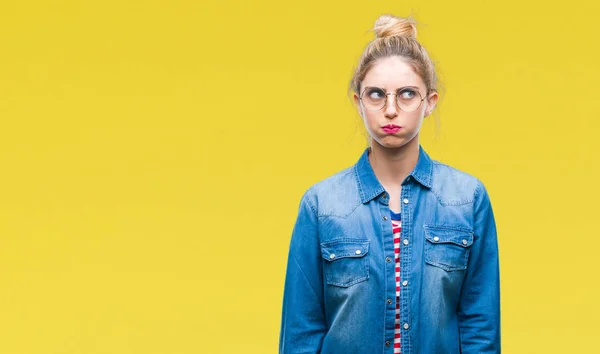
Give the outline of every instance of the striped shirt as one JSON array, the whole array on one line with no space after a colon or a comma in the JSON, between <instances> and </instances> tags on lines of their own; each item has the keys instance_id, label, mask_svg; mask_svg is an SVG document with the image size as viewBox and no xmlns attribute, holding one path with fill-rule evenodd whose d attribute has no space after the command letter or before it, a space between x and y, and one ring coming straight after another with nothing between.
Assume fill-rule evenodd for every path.
<instances>
[{"instance_id":1,"label":"striped shirt","mask_svg":"<svg viewBox=\"0 0 600 354\"><path fill-rule=\"evenodd\" d=\"M400 290L400 243L401 221L401 213L396 213L390 209L393 232L394 245L395 261L396 296L395 328L394 343L394 354L401 353L400 342L400 296L399 298Z\"/></svg>"}]
</instances>

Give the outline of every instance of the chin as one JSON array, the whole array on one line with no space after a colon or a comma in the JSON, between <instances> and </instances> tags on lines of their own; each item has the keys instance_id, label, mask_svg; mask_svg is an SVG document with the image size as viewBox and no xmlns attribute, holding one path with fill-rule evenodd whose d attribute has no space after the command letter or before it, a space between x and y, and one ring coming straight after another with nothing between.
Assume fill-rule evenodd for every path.
<instances>
[{"instance_id":1,"label":"chin","mask_svg":"<svg viewBox=\"0 0 600 354\"><path fill-rule=\"evenodd\" d=\"M383 147L391 149L395 149L403 147L409 144L416 136L411 137L401 136L385 135L383 136L379 136L377 140L373 139L374 142Z\"/></svg>"},{"instance_id":2,"label":"chin","mask_svg":"<svg viewBox=\"0 0 600 354\"><path fill-rule=\"evenodd\" d=\"M378 141L376 141L380 146L391 149L395 149L400 148L406 145L408 142L403 139L401 139L395 138L394 141L388 141L393 139L385 139L385 138Z\"/></svg>"}]
</instances>

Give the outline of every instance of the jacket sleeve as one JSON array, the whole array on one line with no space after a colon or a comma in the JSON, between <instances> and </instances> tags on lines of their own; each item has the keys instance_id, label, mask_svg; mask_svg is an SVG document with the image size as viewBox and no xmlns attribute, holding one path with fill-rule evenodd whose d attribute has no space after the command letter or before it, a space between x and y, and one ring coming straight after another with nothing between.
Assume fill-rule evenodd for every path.
<instances>
[{"instance_id":1,"label":"jacket sleeve","mask_svg":"<svg viewBox=\"0 0 600 354\"><path fill-rule=\"evenodd\" d=\"M319 241L316 209L309 195L309 190L302 196L297 217L292 233L288 256L284 289L279 348L279 354L306 353L319 353L326 330L323 297L322 263Z\"/></svg>"},{"instance_id":2,"label":"jacket sleeve","mask_svg":"<svg viewBox=\"0 0 600 354\"><path fill-rule=\"evenodd\" d=\"M471 247L466 273L459 301L458 316L460 332L461 353L466 354L501 353L500 328L500 290L498 246L496 226L490 199L486 189L480 181L475 195L474 210L474 241Z\"/></svg>"}]
</instances>

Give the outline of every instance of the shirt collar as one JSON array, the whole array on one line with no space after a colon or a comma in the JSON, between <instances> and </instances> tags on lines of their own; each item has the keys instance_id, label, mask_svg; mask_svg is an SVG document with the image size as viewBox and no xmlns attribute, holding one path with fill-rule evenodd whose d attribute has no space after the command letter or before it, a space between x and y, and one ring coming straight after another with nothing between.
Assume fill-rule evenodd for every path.
<instances>
[{"instance_id":1,"label":"shirt collar","mask_svg":"<svg viewBox=\"0 0 600 354\"><path fill-rule=\"evenodd\" d=\"M359 190L362 203L366 203L385 191L385 190L376 177L368 158L369 147L366 147L356 164L354 166L354 170ZM432 184L433 163L430 157L424 150L420 144L419 147L419 157L416 165L409 175L413 177L418 182L427 188L431 188Z\"/></svg>"}]
</instances>

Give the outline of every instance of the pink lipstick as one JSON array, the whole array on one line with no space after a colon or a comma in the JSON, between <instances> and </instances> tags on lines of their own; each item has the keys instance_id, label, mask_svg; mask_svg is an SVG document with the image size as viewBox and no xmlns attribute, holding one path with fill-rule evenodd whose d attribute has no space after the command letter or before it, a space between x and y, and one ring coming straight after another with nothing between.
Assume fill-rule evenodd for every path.
<instances>
[{"instance_id":1,"label":"pink lipstick","mask_svg":"<svg viewBox=\"0 0 600 354\"><path fill-rule=\"evenodd\" d=\"M401 130L401 127L396 125L390 124L386 125L381 128L388 134L394 134Z\"/></svg>"}]
</instances>

